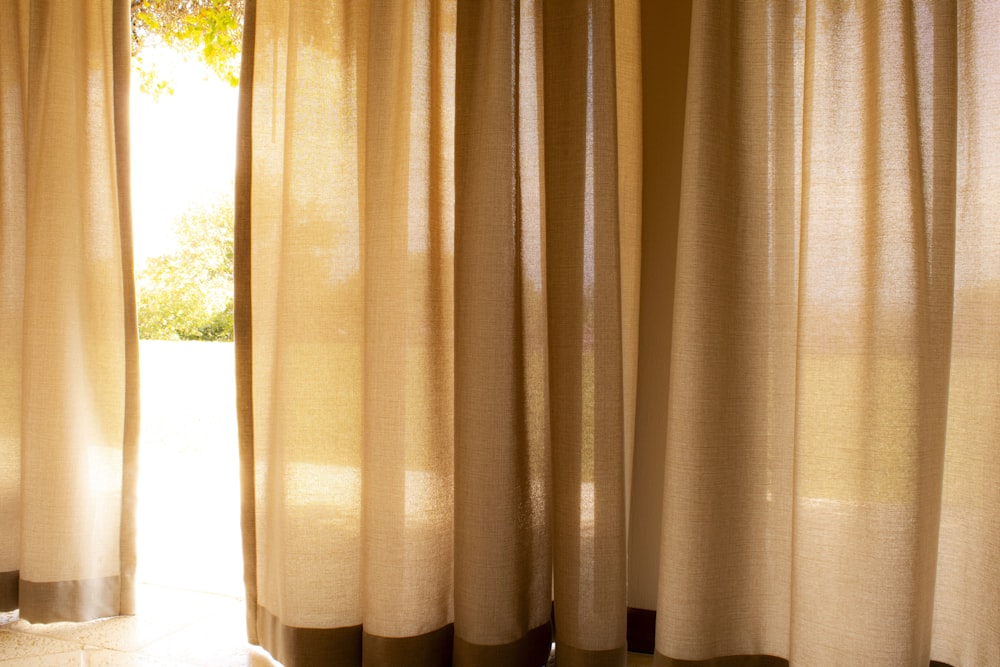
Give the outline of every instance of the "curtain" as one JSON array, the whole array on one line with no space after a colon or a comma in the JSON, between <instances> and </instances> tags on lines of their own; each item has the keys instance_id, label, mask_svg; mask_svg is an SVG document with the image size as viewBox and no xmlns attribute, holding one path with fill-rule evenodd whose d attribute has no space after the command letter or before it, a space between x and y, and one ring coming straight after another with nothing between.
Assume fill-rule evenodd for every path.
<instances>
[{"instance_id":1,"label":"curtain","mask_svg":"<svg viewBox=\"0 0 1000 667\"><path fill-rule=\"evenodd\" d=\"M285 664L542 665L554 640L559 665L624 665L629 607L656 611L655 665L1000 664L1000 462L991 454L1000 430L1000 229L991 213L1000 175L998 93L1000 10L986 2L793 2L689 3L509 0L306 3L248 2L241 97L237 191L237 369L249 634Z\"/></svg>"},{"instance_id":2,"label":"curtain","mask_svg":"<svg viewBox=\"0 0 1000 667\"><path fill-rule=\"evenodd\" d=\"M137 430L137 342L132 274L128 161L129 5L122 1L4 0L0 5L0 269L0 459L0 610L20 609L21 618L34 622L83 620L133 612L135 455Z\"/></svg>"},{"instance_id":3,"label":"curtain","mask_svg":"<svg viewBox=\"0 0 1000 667\"><path fill-rule=\"evenodd\" d=\"M997 315L1000 296L1000 226L986 210L995 190L996 160L983 152L996 143L998 11L989 3L853 3L697 4L691 26L690 67L681 187L656 643L659 655L690 659L743 654L771 654L798 664L925 664L932 658L958 665L986 665L998 661L998 567L993 557L1000 535L996 457L988 454L998 435Z\"/></svg>"}]
</instances>

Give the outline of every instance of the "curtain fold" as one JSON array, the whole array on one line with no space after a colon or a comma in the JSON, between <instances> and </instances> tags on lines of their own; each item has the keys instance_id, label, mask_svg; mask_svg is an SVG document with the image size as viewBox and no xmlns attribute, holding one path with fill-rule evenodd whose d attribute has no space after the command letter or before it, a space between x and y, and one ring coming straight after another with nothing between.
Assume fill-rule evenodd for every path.
<instances>
[{"instance_id":1,"label":"curtain fold","mask_svg":"<svg viewBox=\"0 0 1000 667\"><path fill-rule=\"evenodd\" d=\"M795 419L797 289L796 160L794 86L794 7L792 3L693 4L677 248L665 458L656 649L665 656L688 659L745 654L785 655L788 638L793 443Z\"/></svg>"},{"instance_id":2,"label":"curtain fold","mask_svg":"<svg viewBox=\"0 0 1000 667\"><path fill-rule=\"evenodd\" d=\"M540 146L543 118L543 83L537 76L542 61L542 5L508 0L494 3L471 3L458 6L456 50L455 211L455 596L456 664L541 664L550 651L552 596L552 494L548 367L546 251L544 168Z\"/></svg>"},{"instance_id":3,"label":"curtain fold","mask_svg":"<svg viewBox=\"0 0 1000 667\"><path fill-rule=\"evenodd\" d=\"M656 607L657 665L1000 663L995 467L1000 235L989 212L995 177L996 37L1000 18L988 3L825 2L659 3L626 1L356 2L315 5L260 0L248 4L242 89L237 237L237 344L249 633L285 664L542 665L554 640L560 665L624 665L628 607Z\"/></svg>"},{"instance_id":4,"label":"curtain fold","mask_svg":"<svg viewBox=\"0 0 1000 667\"><path fill-rule=\"evenodd\" d=\"M622 376L635 373L639 159L630 153L620 174L617 61L630 67L621 80L638 89L636 48L616 50L614 5L566 4L549 18L536 3L413 3L350 3L318 9L257 1L252 32L252 85L244 79L244 180L238 197L249 204L240 216L242 298L239 332L243 447L248 568L251 634L287 663L334 660L337 665L425 655L442 664L542 664L550 654L553 608L566 664L621 664L625 655L626 450L633 434L624 415L635 400ZM632 102L622 138L637 143L638 105ZM569 169L551 169L548 153L580 155ZM566 77L548 78L545 60L561 61ZM637 31L637 4L622 2L629 26ZM631 198L619 202L620 180Z\"/></svg>"},{"instance_id":5,"label":"curtain fold","mask_svg":"<svg viewBox=\"0 0 1000 667\"><path fill-rule=\"evenodd\" d=\"M938 541L931 652L935 658L954 665L988 664L1000 660L1000 567L996 554L1000 544L1000 459L995 455L1000 432L1000 228L996 214L996 194L1000 185L1000 159L993 147L1000 145L1000 48L1000 8L990 3L958 3L957 120L954 253L954 295L946 439Z\"/></svg>"},{"instance_id":6,"label":"curtain fold","mask_svg":"<svg viewBox=\"0 0 1000 667\"><path fill-rule=\"evenodd\" d=\"M0 119L4 141L0 171L3 365L0 444L0 609L20 608L21 617L34 622L89 619L132 612L135 557L134 495L138 418L137 391L137 343L132 272L128 161L129 6L127 2L3 2L0 47Z\"/></svg>"}]
</instances>

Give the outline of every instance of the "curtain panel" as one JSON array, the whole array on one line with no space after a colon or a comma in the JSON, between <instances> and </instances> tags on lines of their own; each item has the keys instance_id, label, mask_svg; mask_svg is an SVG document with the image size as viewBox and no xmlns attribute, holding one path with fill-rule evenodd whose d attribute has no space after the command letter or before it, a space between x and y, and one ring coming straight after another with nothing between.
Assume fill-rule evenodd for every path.
<instances>
[{"instance_id":1,"label":"curtain panel","mask_svg":"<svg viewBox=\"0 0 1000 667\"><path fill-rule=\"evenodd\" d=\"M128 157L129 4L123 1L3 0L0 10L0 323L0 610L20 609L20 617L33 622L76 621L133 612L135 451L137 443L137 339L132 273Z\"/></svg>"},{"instance_id":2,"label":"curtain panel","mask_svg":"<svg viewBox=\"0 0 1000 667\"><path fill-rule=\"evenodd\" d=\"M250 167L242 182L239 333L242 408L245 458L251 631L284 662L371 664L544 664L551 647L553 606L565 663L619 664L625 657L626 416L634 410L634 388L638 276L638 159L635 153L618 153L619 140L638 144L638 108L632 100L618 124L618 87L638 90L637 32L624 41L637 48L616 51L614 12L636 15L636 5L410 2L309 5L257 2L248 29L252 76L244 81L243 154Z\"/></svg>"},{"instance_id":3,"label":"curtain panel","mask_svg":"<svg viewBox=\"0 0 1000 667\"><path fill-rule=\"evenodd\" d=\"M1000 458L992 455L1000 430L1000 229L991 213L999 183L1000 10L986 2L844 2L434 1L312 3L248 0L242 77L237 185L237 367L249 636L287 665L542 665L554 640L559 665L624 665L628 607L656 610L655 665L1000 664Z\"/></svg>"}]
</instances>

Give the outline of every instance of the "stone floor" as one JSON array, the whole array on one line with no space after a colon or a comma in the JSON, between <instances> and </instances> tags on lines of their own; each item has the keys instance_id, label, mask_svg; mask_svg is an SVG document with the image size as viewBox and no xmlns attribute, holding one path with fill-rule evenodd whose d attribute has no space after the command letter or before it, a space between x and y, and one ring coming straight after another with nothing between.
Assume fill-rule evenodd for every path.
<instances>
[{"instance_id":1,"label":"stone floor","mask_svg":"<svg viewBox=\"0 0 1000 667\"><path fill-rule=\"evenodd\" d=\"M226 667L246 666L263 667L273 665L264 652L247 646L245 636L243 600L232 597L145 584L137 589L137 616L104 619L87 623L30 624L17 618L16 612L0 615L0 664L4 667L179 667L183 666Z\"/></svg>"}]
</instances>

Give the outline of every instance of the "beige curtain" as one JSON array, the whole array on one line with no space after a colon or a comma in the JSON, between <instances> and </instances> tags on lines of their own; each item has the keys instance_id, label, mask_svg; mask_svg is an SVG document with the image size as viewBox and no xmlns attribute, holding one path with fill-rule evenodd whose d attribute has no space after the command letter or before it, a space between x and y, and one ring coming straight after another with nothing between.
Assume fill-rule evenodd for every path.
<instances>
[{"instance_id":1,"label":"beige curtain","mask_svg":"<svg viewBox=\"0 0 1000 667\"><path fill-rule=\"evenodd\" d=\"M135 551L133 515L137 421L137 341L133 299L127 140L129 49L128 2L81 2L70 0L2 0L0 8L0 284L0 610L20 609L21 617L33 622L88 619L132 612Z\"/></svg>"},{"instance_id":2,"label":"beige curtain","mask_svg":"<svg viewBox=\"0 0 1000 667\"><path fill-rule=\"evenodd\" d=\"M245 461L251 632L283 661L334 664L377 663L505 665L544 663L550 650L553 591L563 660L619 664L625 653L625 418L634 403L634 391L623 392L623 374L634 376L638 278L638 155L618 155L619 139L637 145L638 116L616 123L616 85L639 88L635 52L616 53L613 5L507 3L414 2L293 4L259 1L251 12L252 70L243 129L253 167L243 183L242 256L240 335ZM546 100L565 101L565 116L545 114ZM632 77L615 78L619 57ZM568 155L566 160L544 160L545 153Z\"/></svg>"},{"instance_id":3,"label":"beige curtain","mask_svg":"<svg viewBox=\"0 0 1000 667\"><path fill-rule=\"evenodd\" d=\"M991 213L1000 178L1000 48L1000 10L985 2L534 2L530 0L305 3L260 0L248 3L237 194L237 341L249 635L287 664L542 665L554 639L559 665L624 665L628 607L655 611L657 665L1000 664L1000 458L991 455L1000 431L1000 228Z\"/></svg>"}]
</instances>

